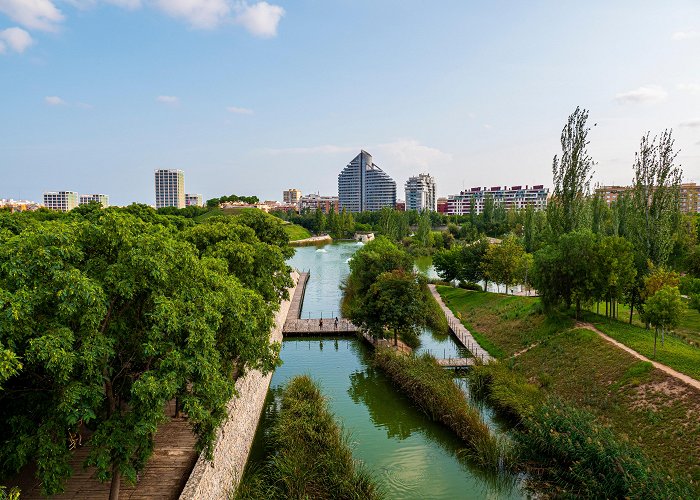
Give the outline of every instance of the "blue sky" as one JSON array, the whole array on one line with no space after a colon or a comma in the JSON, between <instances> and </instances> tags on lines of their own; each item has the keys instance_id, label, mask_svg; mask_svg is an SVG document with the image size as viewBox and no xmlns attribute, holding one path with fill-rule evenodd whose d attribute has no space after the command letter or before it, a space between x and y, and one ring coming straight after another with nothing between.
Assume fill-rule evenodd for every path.
<instances>
[{"instance_id":1,"label":"blue sky","mask_svg":"<svg viewBox=\"0 0 700 500\"><path fill-rule=\"evenodd\" d=\"M265 2L225 0L0 0L0 197L40 199L43 191L66 189L109 194L113 204L153 203L153 169L178 167L186 172L186 190L211 197L235 192L279 200L283 188L297 187L306 192L337 193L337 173L364 147L397 182L401 199L407 176L428 171L436 177L440 196L478 185L551 184L551 158L560 151L559 135L568 115L579 105L590 110L590 150L596 164L594 180L603 183L627 183L631 179L633 158L642 134L672 128L686 180L700 182L700 1L497 1L493 2L382 0L306 0Z\"/></svg>"}]
</instances>

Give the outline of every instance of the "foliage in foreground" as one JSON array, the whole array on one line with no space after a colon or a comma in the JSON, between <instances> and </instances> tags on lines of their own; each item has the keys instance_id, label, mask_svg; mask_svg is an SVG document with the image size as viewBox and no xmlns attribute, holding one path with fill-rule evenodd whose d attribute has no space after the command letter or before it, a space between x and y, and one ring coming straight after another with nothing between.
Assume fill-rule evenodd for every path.
<instances>
[{"instance_id":1,"label":"foliage in foreground","mask_svg":"<svg viewBox=\"0 0 700 500\"><path fill-rule=\"evenodd\" d=\"M247 477L240 486L236 496L237 499L276 499L280 498L295 499L377 499L383 497L370 474L353 459L347 437L336 423L319 389L308 376L297 376L288 383L282 394L281 410L271 432L272 440L271 448L276 451L262 468Z\"/></svg>"},{"instance_id":2,"label":"foliage in foreground","mask_svg":"<svg viewBox=\"0 0 700 500\"><path fill-rule=\"evenodd\" d=\"M0 217L0 427L10 430L0 443L0 478L12 475L31 462L45 494L59 493L71 472L72 443L81 438L90 449L85 465L96 467L96 478L112 482L112 497L117 493L122 475L133 483L152 453L157 426L168 419L165 404L176 398L198 437L197 446L209 455L216 430L226 417L226 404L235 395L234 378L249 368L268 371L276 367L278 347L268 343L273 315L291 282L284 258L288 255L287 238L276 219L261 213L231 218L212 218L200 226L183 217L159 215L148 207L134 205L123 209L82 207L48 220L23 216Z\"/></svg>"},{"instance_id":3,"label":"foliage in foreground","mask_svg":"<svg viewBox=\"0 0 700 500\"><path fill-rule=\"evenodd\" d=\"M469 457L485 469L500 473L511 469L514 462L511 450L507 442L493 435L477 410L469 404L463 392L455 385L450 374L436 363L433 357L427 354L420 356L405 356L386 349L378 349L374 357L374 364L383 370L395 384L415 402L417 406L433 420L441 422L454 431L469 447Z\"/></svg>"},{"instance_id":4,"label":"foliage in foreground","mask_svg":"<svg viewBox=\"0 0 700 500\"><path fill-rule=\"evenodd\" d=\"M648 499L693 498L696 493L687 482L670 476L651 462L641 449L627 441L619 439L610 429L597 423L593 414L574 407L555 397L547 397L522 377L501 364L491 364L475 368L469 375L477 396L486 398L500 412L518 424L512 434L516 442L519 459L529 464L534 479L544 483L562 495L574 495L589 498L643 498Z\"/></svg>"}]
</instances>

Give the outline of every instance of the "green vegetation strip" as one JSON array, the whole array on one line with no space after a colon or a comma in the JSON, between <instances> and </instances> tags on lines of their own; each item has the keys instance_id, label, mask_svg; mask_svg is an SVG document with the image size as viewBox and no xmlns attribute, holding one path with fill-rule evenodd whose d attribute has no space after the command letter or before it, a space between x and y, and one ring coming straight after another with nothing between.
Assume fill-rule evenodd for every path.
<instances>
[{"instance_id":1,"label":"green vegetation strip","mask_svg":"<svg viewBox=\"0 0 700 500\"><path fill-rule=\"evenodd\" d=\"M508 441L492 434L476 409L470 406L463 392L455 385L449 372L438 365L434 358L427 354L420 356L407 356L395 353L388 349L377 349L374 358L375 365L384 371L417 406L433 420L443 423L457 434L469 447L469 457L476 463L485 469L499 473L512 468L514 462Z\"/></svg>"},{"instance_id":2,"label":"green vegetation strip","mask_svg":"<svg viewBox=\"0 0 700 500\"><path fill-rule=\"evenodd\" d=\"M305 239L311 237L311 233L305 228L301 226L294 224L284 224L283 227L284 230L289 237L289 241L296 241Z\"/></svg>"},{"instance_id":3,"label":"green vegetation strip","mask_svg":"<svg viewBox=\"0 0 700 500\"><path fill-rule=\"evenodd\" d=\"M608 428L597 423L591 413L576 408L555 397L545 396L534 386L502 364L493 364L475 368L471 373L472 386L477 396L481 395L501 411L517 421L513 436L517 443L520 459L530 464L529 469L554 497L571 495L589 498L643 498L647 499L694 498L697 493L685 480L672 477L665 471L654 465L638 447L625 440L621 440ZM635 365L634 374L642 374L646 368Z\"/></svg>"},{"instance_id":4,"label":"green vegetation strip","mask_svg":"<svg viewBox=\"0 0 700 500\"><path fill-rule=\"evenodd\" d=\"M308 376L299 376L291 380L283 391L281 409L271 432L272 455L264 466L246 477L237 492L237 499L363 499L377 499L383 496L368 471L353 459L347 437L336 423L319 389Z\"/></svg>"},{"instance_id":5,"label":"green vegetation strip","mask_svg":"<svg viewBox=\"0 0 700 500\"><path fill-rule=\"evenodd\" d=\"M661 342L661 334L657 338L657 348L656 357L654 357L654 329L647 330L641 327L606 318L592 313L586 316L599 330L650 359L666 365L678 371L694 378L700 380L700 348L692 346L682 340L667 334L663 346Z\"/></svg>"}]
</instances>

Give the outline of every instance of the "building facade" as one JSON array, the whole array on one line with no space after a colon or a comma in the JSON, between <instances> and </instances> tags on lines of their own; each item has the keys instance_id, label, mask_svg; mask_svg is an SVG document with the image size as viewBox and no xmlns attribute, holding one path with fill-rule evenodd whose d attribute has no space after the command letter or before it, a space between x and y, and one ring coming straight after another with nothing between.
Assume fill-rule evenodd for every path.
<instances>
[{"instance_id":1,"label":"building facade","mask_svg":"<svg viewBox=\"0 0 700 500\"><path fill-rule=\"evenodd\" d=\"M440 197L442 198L438 198L436 203L437 207L437 212L443 214L447 214L448 210L448 199L444 197Z\"/></svg>"},{"instance_id":2,"label":"building facade","mask_svg":"<svg viewBox=\"0 0 700 500\"><path fill-rule=\"evenodd\" d=\"M345 209L349 212L377 211L384 207L394 208L396 203L396 182L376 165L373 162L370 154L363 150L341 171L338 177L338 194L340 209Z\"/></svg>"},{"instance_id":3,"label":"building facade","mask_svg":"<svg viewBox=\"0 0 700 500\"><path fill-rule=\"evenodd\" d=\"M156 208L170 207L185 208L186 204L184 181L184 172L181 170L167 169L159 169L155 171L155 188Z\"/></svg>"},{"instance_id":4,"label":"building facade","mask_svg":"<svg viewBox=\"0 0 700 500\"><path fill-rule=\"evenodd\" d=\"M408 179L405 185L405 196L406 194L405 204L406 210L413 210L422 211L426 210L433 211L437 210L436 186L434 178L428 174L419 174Z\"/></svg>"},{"instance_id":5,"label":"building facade","mask_svg":"<svg viewBox=\"0 0 700 500\"><path fill-rule=\"evenodd\" d=\"M109 207L109 196L105 194L81 194L79 197L79 205L85 205L94 202L100 203L103 208Z\"/></svg>"},{"instance_id":6,"label":"building facade","mask_svg":"<svg viewBox=\"0 0 700 500\"><path fill-rule=\"evenodd\" d=\"M320 209L323 213L328 214L332 210L337 213L339 212L339 198L335 196L324 196L316 194L310 194L301 197L298 205L300 213L306 210L314 211Z\"/></svg>"},{"instance_id":7,"label":"building facade","mask_svg":"<svg viewBox=\"0 0 700 500\"><path fill-rule=\"evenodd\" d=\"M202 207L204 203L203 202L203 195L201 194L196 194L186 193L185 196L185 205L188 206L193 206Z\"/></svg>"},{"instance_id":8,"label":"building facade","mask_svg":"<svg viewBox=\"0 0 700 500\"><path fill-rule=\"evenodd\" d=\"M288 204L298 204L302 197L302 193L300 189L291 188L283 191L283 203Z\"/></svg>"},{"instance_id":9,"label":"building facade","mask_svg":"<svg viewBox=\"0 0 700 500\"><path fill-rule=\"evenodd\" d=\"M69 211L78 206L79 202L79 196L77 192L67 191L58 191L54 192L45 192L43 195L43 203L46 208L65 212Z\"/></svg>"},{"instance_id":10,"label":"building facade","mask_svg":"<svg viewBox=\"0 0 700 500\"><path fill-rule=\"evenodd\" d=\"M682 183L680 186L679 199L680 211L683 213L700 213L700 186L694 182L690 183ZM608 205L616 202L623 193L632 192L633 186L600 186L595 189L596 193L604 199Z\"/></svg>"},{"instance_id":11,"label":"building facade","mask_svg":"<svg viewBox=\"0 0 700 500\"><path fill-rule=\"evenodd\" d=\"M475 211L478 215L483 212L484 205L487 199L493 200L494 204L502 206L506 209L521 209L531 206L536 210L546 210L550 190L542 185L535 185L531 187L527 186L494 186L489 188L483 187L474 187L467 191L463 191L455 195L449 195L447 199L447 215L462 215L470 213L473 205Z\"/></svg>"}]
</instances>

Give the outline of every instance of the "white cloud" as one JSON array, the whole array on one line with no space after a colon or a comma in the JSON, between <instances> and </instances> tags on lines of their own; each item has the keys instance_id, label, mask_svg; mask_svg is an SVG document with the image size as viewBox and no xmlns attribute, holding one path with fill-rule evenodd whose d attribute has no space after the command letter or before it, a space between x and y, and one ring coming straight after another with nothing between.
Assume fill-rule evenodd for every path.
<instances>
[{"instance_id":1,"label":"white cloud","mask_svg":"<svg viewBox=\"0 0 700 500\"><path fill-rule=\"evenodd\" d=\"M254 113L253 110L246 108L240 107L230 106L226 108L227 111L236 114L244 114L251 115Z\"/></svg>"},{"instance_id":2,"label":"white cloud","mask_svg":"<svg viewBox=\"0 0 700 500\"><path fill-rule=\"evenodd\" d=\"M483 124L483 128L486 129L491 129L493 128L491 124Z\"/></svg>"},{"instance_id":3,"label":"white cloud","mask_svg":"<svg viewBox=\"0 0 700 500\"><path fill-rule=\"evenodd\" d=\"M211 29L215 28L229 16L231 9L227 0L156 0L156 6L161 10L173 17L185 19L193 28L204 29Z\"/></svg>"},{"instance_id":4,"label":"white cloud","mask_svg":"<svg viewBox=\"0 0 700 500\"><path fill-rule=\"evenodd\" d=\"M131 10L139 9L142 5L141 0L104 0L106 3Z\"/></svg>"},{"instance_id":5,"label":"white cloud","mask_svg":"<svg viewBox=\"0 0 700 500\"><path fill-rule=\"evenodd\" d=\"M174 96L165 95L161 95L156 98L158 102L169 105L175 105L179 104L180 101L178 97Z\"/></svg>"},{"instance_id":6,"label":"white cloud","mask_svg":"<svg viewBox=\"0 0 700 500\"><path fill-rule=\"evenodd\" d=\"M695 39L700 38L700 32L693 30L688 31L683 31L675 32L672 36L673 40L677 40L678 41Z\"/></svg>"},{"instance_id":7,"label":"white cloud","mask_svg":"<svg viewBox=\"0 0 700 500\"><path fill-rule=\"evenodd\" d=\"M681 83L677 85L677 89L688 92L692 94L699 94L700 92L700 84L694 83Z\"/></svg>"},{"instance_id":8,"label":"white cloud","mask_svg":"<svg viewBox=\"0 0 700 500\"><path fill-rule=\"evenodd\" d=\"M396 165L406 167L416 167L425 168L433 166L436 164L443 164L452 161L452 155L435 148L430 147L420 144L418 141L409 139L400 139L396 141L377 145L374 149L377 152L376 157L388 157L388 161L382 161L388 165Z\"/></svg>"},{"instance_id":9,"label":"white cloud","mask_svg":"<svg viewBox=\"0 0 700 500\"><path fill-rule=\"evenodd\" d=\"M700 127L700 118L696 118L694 119L690 119L680 123L679 126L681 127L696 128Z\"/></svg>"},{"instance_id":10,"label":"white cloud","mask_svg":"<svg viewBox=\"0 0 700 500\"><path fill-rule=\"evenodd\" d=\"M57 96L48 96L44 99L46 104L53 106L58 106L68 104L63 99Z\"/></svg>"},{"instance_id":11,"label":"white cloud","mask_svg":"<svg viewBox=\"0 0 700 500\"><path fill-rule=\"evenodd\" d=\"M639 86L639 88L616 94L615 99L620 103L646 103L657 102L665 100L667 96L667 92L662 87L654 85Z\"/></svg>"},{"instance_id":12,"label":"white cloud","mask_svg":"<svg viewBox=\"0 0 700 500\"><path fill-rule=\"evenodd\" d=\"M253 35L264 38L274 37L277 33L278 24L286 11L280 6L270 4L264 1L261 1L250 5L246 2L238 2L235 8L236 14L234 22L242 26Z\"/></svg>"},{"instance_id":13,"label":"white cloud","mask_svg":"<svg viewBox=\"0 0 700 500\"><path fill-rule=\"evenodd\" d=\"M8 46L16 52L21 53L34 43L33 39L27 31L17 27L13 27L0 31L0 39L3 43L3 47Z\"/></svg>"},{"instance_id":14,"label":"white cloud","mask_svg":"<svg viewBox=\"0 0 700 500\"><path fill-rule=\"evenodd\" d=\"M16 22L28 28L46 31L54 31L58 28L56 25L64 20L64 16L51 0L0 0L0 11Z\"/></svg>"}]
</instances>

